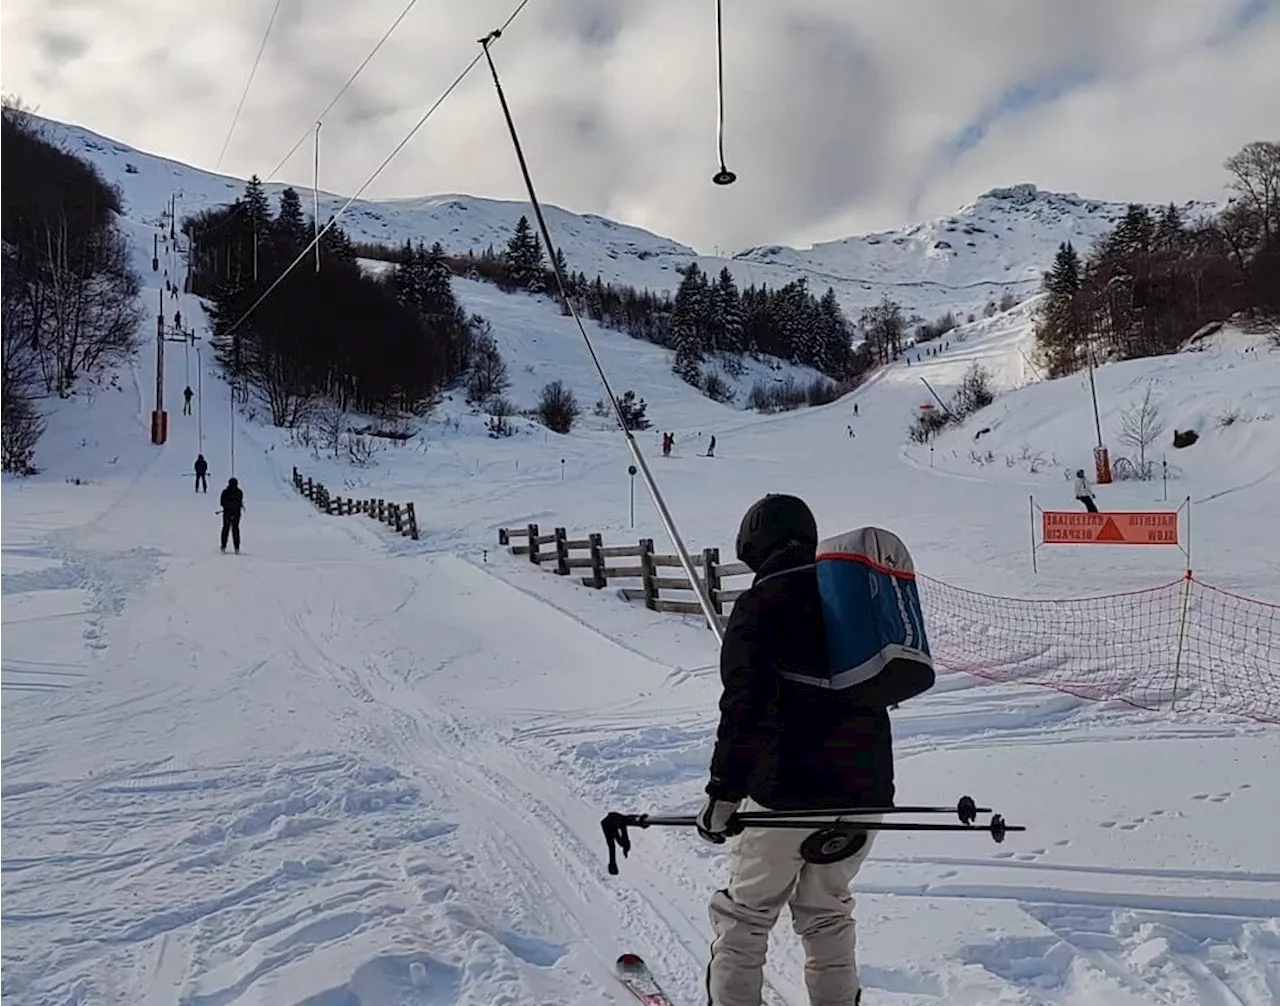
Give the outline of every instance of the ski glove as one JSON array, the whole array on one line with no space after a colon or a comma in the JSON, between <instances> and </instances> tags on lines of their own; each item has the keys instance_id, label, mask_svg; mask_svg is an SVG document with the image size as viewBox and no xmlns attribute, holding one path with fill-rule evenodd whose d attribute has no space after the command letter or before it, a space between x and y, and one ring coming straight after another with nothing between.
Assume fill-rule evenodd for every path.
<instances>
[{"instance_id":1,"label":"ski glove","mask_svg":"<svg viewBox=\"0 0 1280 1006\"><path fill-rule=\"evenodd\" d=\"M726 838L741 832L742 827L733 819L742 801L731 801L709 798L707 804L696 819L696 825L699 836L704 840L713 844L723 844Z\"/></svg>"}]
</instances>

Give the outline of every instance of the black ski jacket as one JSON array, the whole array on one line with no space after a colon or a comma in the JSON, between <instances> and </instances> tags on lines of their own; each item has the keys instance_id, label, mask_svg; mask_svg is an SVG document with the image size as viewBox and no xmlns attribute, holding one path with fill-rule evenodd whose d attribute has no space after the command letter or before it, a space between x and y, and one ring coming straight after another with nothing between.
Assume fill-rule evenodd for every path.
<instances>
[{"instance_id":1,"label":"black ski jacket","mask_svg":"<svg viewBox=\"0 0 1280 1006\"><path fill-rule=\"evenodd\" d=\"M220 497L220 504L225 516L235 519L240 517L243 508L244 500L243 491L237 486L233 487L227 487L222 490Z\"/></svg>"},{"instance_id":2,"label":"black ski jacket","mask_svg":"<svg viewBox=\"0 0 1280 1006\"><path fill-rule=\"evenodd\" d=\"M773 555L760 569L751 588L737 600L727 625L720 658L722 683L721 714L706 792L715 799L736 800L749 796L768 808L782 810L891 805L894 794L891 727L887 710L858 705L846 694L781 679L779 669L826 671L828 654L812 551L798 548Z\"/></svg>"},{"instance_id":3,"label":"black ski jacket","mask_svg":"<svg viewBox=\"0 0 1280 1006\"><path fill-rule=\"evenodd\" d=\"M200 458L194 462L194 469L195 474L200 475L205 474L209 468L206 459Z\"/></svg>"}]
</instances>

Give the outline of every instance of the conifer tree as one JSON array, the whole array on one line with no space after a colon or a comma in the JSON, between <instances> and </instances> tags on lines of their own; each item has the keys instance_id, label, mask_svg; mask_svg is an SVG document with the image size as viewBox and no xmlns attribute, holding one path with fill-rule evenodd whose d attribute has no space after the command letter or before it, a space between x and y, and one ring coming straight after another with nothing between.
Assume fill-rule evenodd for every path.
<instances>
[{"instance_id":1,"label":"conifer tree","mask_svg":"<svg viewBox=\"0 0 1280 1006\"><path fill-rule=\"evenodd\" d=\"M1040 308L1036 323L1036 336L1038 345L1051 376L1075 370L1079 339L1075 301L1083 282L1083 268L1080 258L1070 241L1059 244L1052 268L1044 274L1042 285L1048 296Z\"/></svg>"},{"instance_id":2,"label":"conifer tree","mask_svg":"<svg viewBox=\"0 0 1280 1006\"><path fill-rule=\"evenodd\" d=\"M279 201L279 211L272 227L275 244L280 253L278 257L286 265L302 251L311 242L311 236L298 193L291 187L286 187L281 193Z\"/></svg>"},{"instance_id":3,"label":"conifer tree","mask_svg":"<svg viewBox=\"0 0 1280 1006\"><path fill-rule=\"evenodd\" d=\"M715 283L711 288L711 320L714 346L719 352L736 353L742 351L743 318L739 292L728 267L722 267Z\"/></svg>"},{"instance_id":4,"label":"conifer tree","mask_svg":"<svg viewBox=\"0 0 1280 1006\"><path fill-rule=\"evenodd\" d=\"M1170 203L1163 211L1156 223L1154 234L1154 244L1157 251L1165 253L1176 252L1180 247L1184 234L1184 227L1181 213L1175 204Z\"/></svg>"},{"instance_id":5,"label":"conifer tree","mask_svg":"<svg viewBox=\"0 0 1280 1006\"><path fill-rule=\"evenodd\" d=\"M692 263L685 272L674 301L671 324L671 339L675 357L672 371L688 383L698 385L700 377L700 366L703 360L706 346L706 324L709 305L705 277L696 263Z\"/></svg>"},{"instance_id":6,"label":"conifer tree","mask_svg":"<svg viewBox=\"0 0 1280 1006\"><path fill-rule=\"evenodd\" d=\"M272 217L269 201L263 183L255 173L246 184L244 199L245 208L251 223L260 237L265 237L270 227Z\"/></svg>"},{"instance_id":7,"label":"conifer tree","mask_svg":"<svg viewBox=\"0 0 1280 1006\"><path fill-rule=\"evenodd\" d=\"M508 244L503 257L509 279L517 288L539 293L545 290L546 262L540 240L534 232L527 217L522 215L519 219L514 233Z\"/></svg>"},{"instance_id":8,"label":"conifer tree","mask_svg":"<svg viewBox=\"0 0 1280 1006\"><path fill-rule=\"evenodd\" d=\"M1052 268L1044 275L1043 284L1046 291L1052 297L1068 299L1074 296L1080 289L1082 278L1082 266L1080 257L1070 242L1064 242L1059 245Z\"/></svg>"}]
</instances>

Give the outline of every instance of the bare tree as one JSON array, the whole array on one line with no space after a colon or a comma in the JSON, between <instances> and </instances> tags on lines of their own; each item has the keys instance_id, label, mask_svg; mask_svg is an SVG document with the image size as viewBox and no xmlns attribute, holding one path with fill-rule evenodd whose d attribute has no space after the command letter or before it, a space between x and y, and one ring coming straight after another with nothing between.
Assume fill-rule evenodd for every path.
<instances>
[{"instance_id":1,"label":"bare tree","mask_svg":"<svg viewBox=\"0 0 1280 1006\"><path fill-rule=\"evenodd\" d=\"M292 429L308 418L317 397L303 361L297 351L282 336L243 340L241 360L243 382L269 409L273 425Z\"/></svg>"},{"instance_id":2,"label":"bare tree","mask_svg":"<svg viewBox=\"0 0 1280 1006\"><path fill-rule=\"evenodd\" d=\"M1228 158L1224 165L1232 176L1228 185L1257 219L1263 248L1272 248L1280 238L1280 142L1256 141L1248 144L1237 153Z\"/></svg>"},{"instance_id":3,"label":"bare tree","mask_svg":"<svg viewBox=\"0 0 1280 1006\"><path fill-rule=\"evenodd\" d=\"M317 449L329 452L334 459L340 458L344 447L344 435L347 429L347 411L335 400L327 400L314 411L316 427Z\"/></svg>"},{"instance_id":4,"label":"bare tree","mask_svg":"<svg viewBox=\"0 0 1280 1006\"><path fill-rule=\"evenodd\" d=\"M562 381L557 380L548 384L542 389L536 409L536 413L544 425L554 432L565 434L571 430L580 413L580 407L572 391L565 386Z\"/></svg>"},{"instance_id":5,"label":"bare tree","mask_svg":"<svg viewBox=\"0 0 1280 1006\"><path fill-rule=\"evenodd\" d=\"M886 295L879 304L864 310L860 317L859 324L868 343L879 362L886 363L895 357L900 353L907 325L901 306Z\"/></svg>"},{"instance_id":6,"label":"bare tree","mask_svg":"<svg viewBox=\"0 0 1280 1006\"><path fill-rule=\"evenodd\" d=\"M467 400L473 404L480 404L494 396L500 395L508 389L510 382L507 368L496 343L491 336L482 334L476 337L472 350L472 359L466 383Z\"/></svg>"},{"instance_id":7,"label":"bare tree","mask_svg":"<svg viewBox=\"0 0 1280 1006\"><path fill-rule=\"evenodd\" d=\"M1232 177L1227 186L1236 193L1220 217L1221 232L1233 261L1250 292L1251 306L1280 310L1280 143L1257 141L1248 144L1224 163Z\"/></svg>"},{"instance_id":8,"label":"bare tree","mask_svg":"<svg viewBox=\"0 0 1280 1006\"><path fill-rule=\"evenodd\" d=\"M963 375L961 384L952 397L949 410L958 419L962 419L992 403L995 395L991 389L992 376L988 370L975 361L969 367Z\"/></svg>"},{"instance_id":9,"label":"bare tree","mask_svg":"<svg viewBox=\"0 0 1280 1006\"><path fill-rule=\"evenodd\" d=\"M495 395L484 404L489 416L486 426L490 437L495 438L513 435L515 431L507 419L515 413L514 407L510 401L501 395Z\"/></svg>"},{"instance_id":10,"label":"bare tree","mask_svg":"<svg viewBox=\"0 0 1280 1006\"><path fill-rule=\"evenodd\" d=\"M1146 451L1162 434L1166 425L1161 415L1158 405L1152 396L1152 387L1148 386L1142 402L1127 409L1122 413L1119 437L1120 441L1138 452L1138 471L1141 478L1150 478L1152 469L1145 457Z\"/></svg>"},{"instance_id":11,"label":"bare tree","mask_svg":"<svg viewBox=\"0 0 1280 1006\"><path fill-rule=\"evenodd\" d=\"M41 341L46 350L45 375L47 389L66 396L81 374L96 373L130 358L137 350L143 311L139 304L140 282L130 266L128 245L123 235L113 227L85 236L70 234L65 218L46 228L44 273L46 280L46 305L41 314Z\"/></svg>"},{"instance_id":12,"label":"bare tree","mask_svg":"<svg viewBox=\"0 0 1280 1006\"><path fill-rule=\"evenodd\" d=\"M36 390L40 374L36 349L32 339L31 292L19 274L11 248L0 244L0 471L31 472L33 454L45 426L36 407Z\"/></svg>"}]
</instances>

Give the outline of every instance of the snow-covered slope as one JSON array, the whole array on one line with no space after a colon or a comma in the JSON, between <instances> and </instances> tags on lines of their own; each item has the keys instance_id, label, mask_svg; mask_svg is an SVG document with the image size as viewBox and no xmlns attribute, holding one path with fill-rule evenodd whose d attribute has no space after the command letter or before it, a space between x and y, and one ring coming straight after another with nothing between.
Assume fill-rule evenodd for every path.
<instances>
[{"instance_id":1,"label":"snow-covered slope","mask_svg":"<svg viewBox=\"0 0 1280 1006\"><path fill-rule=\"evenodd\" d=\"M575 325L542 299L525 294L505 294L492 284L455 278L454 291L469 312L478 313L487 320L509 370L511 386L506 395L519 410L532 408L545 384L559 379L573 392L592 425L595 405L605 398L601 384ZM736 422L736 414L746 408L751 387L791 381L803 387L813 380L827 380L814 369L779 361L748 358L741 361L742 373L734 377L718 370L734 397L722 405L710 400L700 391L671 376L672 353L660 347L583 320L617 394L630 390L646 402L648 419L663 429ZM610 409L607 419L594 425L611 430L615 423Z\"/></svg>"},{"instance_id":2,"label":"snow-covered slope","mask_svg":"<svg viewBox=\"0 0 1280 1006\"><path fill-rule=\"evenodd\" d=\"M936 286L954 293L971 288L1003 288L1019 294L1038 287L1042 272L1061 242L1070 241L1082 252L1115 226L1125 213L1126 205L1083 199L1078 195L1045 191L1026 183L991 190L953 214L900 229L821 243L809 249L761 248L742 253L738 258L808 271L818 276L834 275L907 291L916 286ZM1211 203L1188 203L1179 208L1186 220L1216 211Z\"/></svg>"},{"instance_id":3,"label":"snow-covered slope","mask_svg":"<svg viewBox=\"0 0 1280 1006\"><path fill-rule=\"evenodd\" d=\"M653 613L497 550L495 528L535 523L603 533L610 544L663 535L654 507L638 487L633 528L627 455L616 433L590 422L563 438L535 428L495 441L463 404L450 401L404 445L385 449L367 469L320 457L232 410L212 361L177 349L166 356L167 386L201 388L196 417L173 414L167 446L146 443L153 370L147 354L118 383L57 405L38 457L43 475L3 481L3 933L0 995L15 1006L117 1003L169 1006L548 1006L625 1002L610 965L624 948L651 959L678 1002L699 1002L707 947L706 900L726 876L727 857L681 828L641 831L619 877L605 874L599 821L605 810L692 810L702 798L719 691L714 638L695 620ZM984 835L883 834L858 881L859 961L869 1003L903 1006L1271 1006L1280 994L1280 879L1273 849L1277 728L1206 714L1136 712L953 673L893 715L901 801L948 804L966 792L1031 829L995 847ZM1069 467L1087 463L1093 440L1090 400L1078 377L1043 383L1025 361L1029 306L949 332L939 356L907 355L841 403L765 417L716 406L666 374L659 349L595 330L610 378L651 398L656 428L641 442L689 546L729 548L741 511L765 490L802 493L827 533L874 522L902 534L924 574L1005 597L1095 594L1169 581L1182 567L1170 550L1064 549L1033 574L1027 558L1027 499L1072 506L1062 475L968 461L970 437L999 456L1025 442ZM1105 438L1114 443L1118 410L1154 379L1171 428L1197 425L1203 441L1179 456L1169 499L1193 496L1198 576L1280 601L1280 547L1273 533L1280 421L1268 416L1280 382L1280 354L1264 339L1227 329L1201 352L1099 368ZM467 306L488 313L511 358L519 397L560 376L591 402L591 373L576 331L545 304L460 282ZM944 397L976 359L1007 394L929 451L904 446L904 430L931 383ZM288 484L294 464L339 494L415 501L423 540L414 543L363 517L323 516ZM247 494L244 555L218 555L216 497L191 492L190 460L203 445L215 492L234 466ZM768 1006L803 1006L802 949L784 921L771 941ZM1274 622L1234 625L1274 683ZM1101 489L1103 504L1160 507L1158 483ZM133 195L158 213L167 191L158 183ZM676 432L676 452L659 456L657 430ZM1043 638L1035 651L1070 650L1070 639ZM1221 428L1215 417L1235 406L1241 417ZM194 299L180 298L185 318L201 317ZM144 256L152 236L134 220ZM714 432L716 458L698 456Z\"/></svg>"},{"instance_id":4,"label":"snow-covered slope","mask_svg":"<svg viewBox=\"0 0 1280 1006\"><path fill-rule=\"evenodd\" d=\"M892 231L851 237L805 249L775 247L751 249L729 258L698 255L693 249L637 228L596 216L547 207L548 223L571 268L606 280L673 292L680 280L679 270L694 261L713 275L726 265L739 283L778 286L804 276L817 292L831 285L852 318L886 294L926 320L952 309L962 316L1009 292L1020 299L1034 293L1060 241L1073 241L1082 251L1120 219L1125 206L1040 190L1031 184L992 190L950 216ZM484 199L459 194L414 198L357 201L343 218L343 224L357 240L397 244L407 239L440 242L453 253L505 246L519 217L530 212L525 202ZM175 194L181 214L227 203L243 193L243 181L207 172L135 149L77 126L41 119L50 138L94 163L123 189L130 215L152 221ZM328 219L347 199L321 192L321 217ZM1206 203L1181 207L1189 218L1214 209ZM273 197L284 185L269 184Z\"/></svg>"},{"instance_id":5,"label":"snow-covered slope","mask_svg":"<svg viewBox=\"0 0 1280 1006\"><path fill-rule=\"evenodd\" d=\"M1100 421L1114 469L1139 460L1138 445L1124 440L1125 414L1135 415L1149 389L1155 410L1153 440L1145 452L1156 476L1152 482L1117 481L1096 489L1102 509L1176 508L1190 495L1194 509L1193 561L1197 570L1213 563L1219 584L1252 594L1275 595L1277 548L1270 532L1261 540L1247 529L1260 527L1280 493L1280 354L1266 333L1248 333L1229 327L1184 352L1155 359L1128 361L1099 368L1096 377ZM1045 509L1074 509L1070 479L1080 467L1092 474L1092 447L1095 435L1088 377L1083 374L1028 386L1003 396L964 425L939 437L931 458L936 469L966 477L978 474L1014 491L1033 492ZM1051 576L1086 576L1092 559L1069 550L1054 559ZM1200 438L1190 447L1174 448L1173 431L1194 430ZM914 445L903 452L915 464L930 464L929 450ZM919 374L931 380L945 362L924 361ZM1108 576L1123 576L1124 559L1108 561Z\"/></svg>"}]
</instances>

